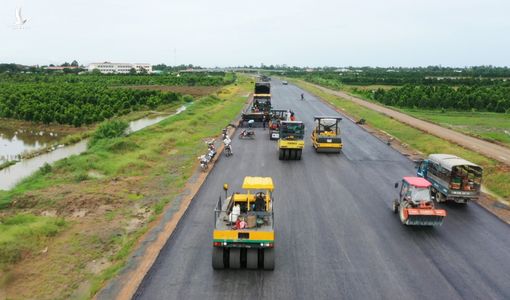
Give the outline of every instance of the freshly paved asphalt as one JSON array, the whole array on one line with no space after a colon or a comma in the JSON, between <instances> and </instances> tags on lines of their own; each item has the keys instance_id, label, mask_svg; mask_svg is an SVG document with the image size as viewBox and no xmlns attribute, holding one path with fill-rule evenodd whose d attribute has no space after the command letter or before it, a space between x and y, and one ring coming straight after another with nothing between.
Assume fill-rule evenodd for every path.
<instances>
[{"instance_id":1,"label":"freshly paved asphalt","mask_svg":"<svg viewBox=\"0 0 510 300\"><path fill-rule=\"evenodd\" d=\"M305 152L301 161L279 161L275 141L270 141L266 131L257 128L256 140L233 140L234 157L222 157L206 181L135 295L136 299L403 299L510 299L510 227L474 203L463 206L450 204L441 206L449 212L442 227L432 228L405 227L390 210L392 199L396 198L397 193L393 186L402 176L415 174L414 163L345 118L341 125L344 147L342 154L316 154L309 140L314 115L338 115L335 111L305 92L305 101L299 100L302 90L292 85L284 86L274 79L272 83L273 105L278 108L291 108L307 127ZM238 191L244 176L271 176L275 183L276 269L272 271L228 270L214 271L211 266L213 210L222 189L223 183L229 183L232 192Z\"/></svg>"}]
</instances>

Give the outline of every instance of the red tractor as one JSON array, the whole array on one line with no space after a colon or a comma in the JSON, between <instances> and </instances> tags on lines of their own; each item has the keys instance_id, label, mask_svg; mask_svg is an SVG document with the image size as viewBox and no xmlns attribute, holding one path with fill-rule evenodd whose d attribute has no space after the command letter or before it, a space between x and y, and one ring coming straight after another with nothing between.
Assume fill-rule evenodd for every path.
<instances>
[{"instance_id":1,"label":"red tractor","mask_svg":"<svg viewBox=\"0 0 510 300\"><path fill-rule=\"evenodd\" d=\"M399 195L399 199L395 199L392 206L393 213L399 213L401 222L406 225L431 226L441 225L447 214L444 209L436 209L432 198L430 192L431 183L425 179L420 177L403 177ZM395 188L398 188L399 182L395 183Z\"/></svg>"}]
</instances>

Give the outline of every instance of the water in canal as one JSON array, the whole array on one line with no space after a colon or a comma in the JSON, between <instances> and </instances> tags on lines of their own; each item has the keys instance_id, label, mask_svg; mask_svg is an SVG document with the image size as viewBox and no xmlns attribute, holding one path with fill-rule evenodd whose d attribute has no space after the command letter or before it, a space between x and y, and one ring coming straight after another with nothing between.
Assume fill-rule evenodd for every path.
<instances>
[{"instance_id":1,"label":"water in canal","mask_svg":"<svg viewBox=\"0 0 510 300\"><path fill-rule=\"evenodd\" d=\"M31 175L46 163L52 163L64 158L84 152L87 148L88 140L83 140L78 143L69 146L59 147L55 150L47 153L42 154L33 158L20 161L16 164L2 170L0 170L0 190L8 190L12 188L23 179ZM11 160L15 158L25 151L33 151L44 147L53 143L63 137L50 132L10 132L6 131L0 131L0 154L7 160ZM128 132L132 133L157 123L167 118L178 114L186 110L186 106L181 106L174 114L151 116L130 122ZM0 159L0 163L4 162Z\"/></svg>"}]
</instances>

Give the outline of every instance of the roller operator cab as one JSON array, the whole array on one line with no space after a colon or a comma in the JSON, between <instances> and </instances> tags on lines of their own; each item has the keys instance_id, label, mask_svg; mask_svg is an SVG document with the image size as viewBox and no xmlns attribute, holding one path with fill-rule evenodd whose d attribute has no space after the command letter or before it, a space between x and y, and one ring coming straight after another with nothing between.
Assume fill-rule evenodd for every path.
<instances>
[{"instance_id":1,"label":"roller operator cab","mask_svg":"<svg viewBox=\"0 0 510 300\"><path fill-rule=\"evenodd\" d=\"M441 225L446 215L446 211L442 209L436 209L432 198L430 192L431 183L425 179L420 177L403 177L400 187L399 198L394 200L392 207L393 212L399 214L401 222L406 225L429 226L434 226ZM398 181L394 187L399 188Z\"/></svg>"},{"instance_id":2,"label":"roller operator cab","mask_svg":"<svg viewBox=\"0 0 510 300\"><path fill-rule=\"evenodd\" d=\"M343 146L340 134L339 122L343 119L339 117L321 116L314 117L315 121L315 127L313 131L311 136L312 144L316 152L340 153Z\"/></svg>"},{"instance_id":3,"label":"roller operator cab","mask_svg":"<svg viewBox=\"0 0 510 300\"><path fill-rule=\"evenodd\" d=\"M446 154L431 154L428 158L422 161L418 167L417 175L426 179L432 184L431 191L437 202L453 201L457 203L466 203L471 200L477 200L480 194L483 171L482 167L454 155Z\"/></svg>"},{"instance_id":4,"label":"roller operator cab","mask_svg":"<svg viewBox=\"0 0 510 300\"><path fill-rule=\"evenodd\" d=\"M242 186L246 193L234 193L228 196L228 185L224 185L226 199L220 198L215 209L213 238L212 268L217 269L231 268L236 269L243 268L273 270L275 266L274 248L275 240L273 199L272 193L274 189L272 178L268 177L245 177Z\"/></svg>"},{"instance_id":5,"label":"roller operator cab","mask_svg":"<svg viewBox=\"0 0 510 300\"><path fill-rule=\"evenodd\" d=\"M303 122L299 121L281 121L280 124L279 141L278 139L279 160L301 160L302 152L304 145L304 133L305 127Z\"/></svg>"}]
</instances>

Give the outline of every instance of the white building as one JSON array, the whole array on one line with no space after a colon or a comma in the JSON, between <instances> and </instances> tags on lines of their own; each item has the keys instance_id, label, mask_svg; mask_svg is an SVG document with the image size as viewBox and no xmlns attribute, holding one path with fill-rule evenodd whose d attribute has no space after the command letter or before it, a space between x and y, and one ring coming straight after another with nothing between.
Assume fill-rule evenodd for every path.
<instances>
[{"instance_id":1,"label":"white building","mask_svg":"<svg viewBox=\"0 0 510 300\"><path fill-rule=\"evenodd\" d=\"M88 67L88 71L91 72L96 69L105 74L115 73L120 74L128 74L133 67L139 74L143 69L148 73L152 73L152 64L138 63L133 64L127 63L116 63L104 62L102 63L91 63Z\"/></svg>"}]
</instances>

